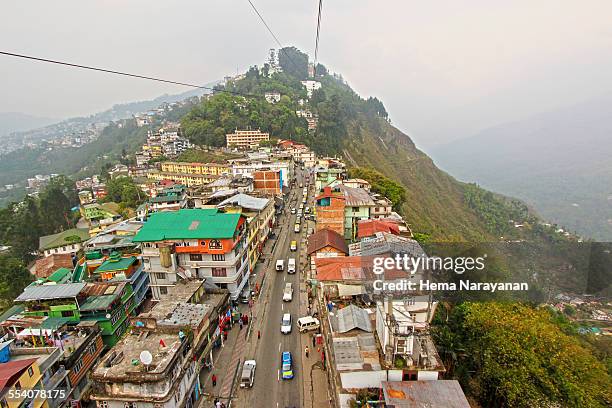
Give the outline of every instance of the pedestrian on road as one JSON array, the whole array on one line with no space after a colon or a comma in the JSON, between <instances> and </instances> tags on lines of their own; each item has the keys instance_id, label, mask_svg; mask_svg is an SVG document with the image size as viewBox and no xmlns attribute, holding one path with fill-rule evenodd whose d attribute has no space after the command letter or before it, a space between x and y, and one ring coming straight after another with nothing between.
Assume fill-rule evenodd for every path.
<instances>
[{"instance_id":1,"label":"pedestrian on road","mask_svg":"<svg viewBox=\"0 0 612 408\"><path fill-rule=\"evenodd\" d=\"M212 383L213 387L215 387L217 382L217 378L215 374L213 374L212 377Z\"/></svg>"},{"instance_id":2,"label":"pedestrian on road","mask_svg":"<svg viewBox=\"0 0 612 408\"><path fill-rule=\"evenodd\" d=\"M305 348L305 355L307 359L309 356L309 348L307 345Z\"/></svg>"},{"instance_id":3,"label":"pedestrian on road","mask_svg":"<svg viewBox=\"0 0 612 408\"><path fill-rule=\"evenodd\" d=\"M239 320L239 329L241 330L243 326L242 320Z\"/></svg>"},{"instance_id":4,"label":"pedestrian on road","mask_svg":"<svg viewBox=\"0 0 612 408\"><path fill-rule=\"evenodd\" d=\"M259 330L258 329L257 336L259 340L261 338L261 334Z\"/></svg>"}]
</instances>

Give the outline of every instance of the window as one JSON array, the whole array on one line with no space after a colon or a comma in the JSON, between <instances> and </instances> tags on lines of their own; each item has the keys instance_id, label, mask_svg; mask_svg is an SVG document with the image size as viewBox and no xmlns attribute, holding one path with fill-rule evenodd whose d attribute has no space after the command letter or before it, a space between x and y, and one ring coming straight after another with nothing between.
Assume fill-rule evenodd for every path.
<instances>
[{"instance_id":1,"label":"window","mask_svg":"<svg viewBox=\"0 0 612 408\"><path fill-rule=\"evenodd\" d=\"M215 277L226 277L227 275L227 269L225 268L212 268L212 276Z\"/></svg>"},{"instance_id":2,"label":"window","mask_svg":"<svg viewBox=\"0 0 612 408\"><path fill-rule=\"evenodd\" d=\"M90 355L94 355L95 354L97 350L97 346L95 342L88 346L87 351Z\"/></svg>"},{"instance_id":3,"label":"window","mask_svg":"<svg viewBox=\"0 0 612 408\"><path fill-rule=\"evenodd\" d=\"M212 260L215 261L224 261L225 259L225 255L223 254L212 254Z\"/></svg>"},{"instance_id":4,"label":"window","mask_svg":"<svg viewBox=\"0 0 612 408\"><path fill-rule=\"evenodd\" d=\"M158 280L165 280L166 276L166 274L165 273L161 273L157 272L159 273L155 273L155 278Z\"/></svg>"},{"instance_id":5,"label":"window","mask_svg":"<svg viewBox=\"0 0 612 408\"><path fill-rule=\"evenodd\" d=\"M20 390L21 389L21 385L19 381L17 381L14 386L16 390Z\"/></svg>"},{"instance_id":6,"label":"window","mask_svg":"<svg viewBox=\"0 0 612 408\"><path fill-rule=\"evenodd\" d=\"M82 368L83 366L83 362L81 359L74 364L73 369L72 369L74 373L78 373Z\"/></svg>"},{"instance_id":7,"label":"window","mask_svg":"<svg viewBox=\"0 0 612 408\"><path fill-rule=\"evenodd\" d=\"M62 311L61 313L62 317L72 317L74 316L74 312L71 310L67 310L69 311Z\"/></svg>"},{"instance_id":8,"label":"window","mask_svg":"<svg viewBox=\"0 0 612 408\"><path fill-rule=\"evenodd\" d=\"M124 408L137 408L137 403L135 402L125 402L124 404Z\"/></svg>"},{"instance_id":9,"label":"window","mask_svg":"<svg viewBox=\"0 0 612 408\"><path fill-rule=\"evenodd\" d=\"M359 207L352 207L353 214L354 213L359 212Z\"/></svg>"},{"instance_id":10,"label":"window","mask_svg":"<svg viewBox=\"0 0 612 408\"><path fill-rule=\"evenodd\" d=\"M158 288L160 289L160 294L162 295L166 295L168 294L168 290L167 287L162 287Z\"/></svg>"},{"instance_id":11,"label":"window","mask_svg":"<svg viewBox=\"0 0 612 408\"><path fill-rule=\"evenodd\" d=\"M29 367L28 370L28 374L31 378L34 374L34 372L32 367Z\"/></svg>"},{"instance_id":12,"label":"window","mask_svg":"<svg viewBox=\"0 0 612 408\"><path fill-rule=\"evenodd\" d=\"M200 254L191 254L189 255L190 261L202 261L202 255Z\"/></svg>"},{"instance_id":13,"label":"window","mask_svg":"<svg viewBox=\"0 0 612 408\"><path fill-rule=\"evenodd\" d=\"M101 408L108 408L108 402L106 401L98 401L98 407Z\"/></svg>"},{"instance_id":14,"label":"window","mask_svg":"<svg viewBox=\"0 0 612 408\"><path fill-rule=\"evenodd\" d=\"M222 249L223 247L220 241L215 239L211 239L209 244L209 248L214 249Z\"/></svg>"},{"instance_id":15,"label":"window","mask_svg":"<svg viewBox=\"0 0 612 408\"><path fill-rule=\"evenodd\" d=\"M2 400L0 400L0 407L3 408L8 408L9 406L5 398L2 398Z\"/></svg>"}]
</instances>

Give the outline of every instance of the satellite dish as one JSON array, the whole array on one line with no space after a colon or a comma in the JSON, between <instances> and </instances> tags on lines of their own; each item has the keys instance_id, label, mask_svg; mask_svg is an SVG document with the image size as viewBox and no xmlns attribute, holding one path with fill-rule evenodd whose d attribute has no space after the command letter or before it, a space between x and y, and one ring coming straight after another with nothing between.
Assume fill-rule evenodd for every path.
<instances>
[{"instance_id":1,"label":"satellite dish","mask_svg":"<svg viewBox=\"0 0 612 408\"><path fill-rule=\"evenodd\" d=\"M140 361L145 365L150 365L152 362L153 357L151 353L149 351L145 350L140 353Z\"/></svg>"},{"instance_id":2,"label":"satellite dish","mask_svg":"<svg viewBox=\"0 0 612 408\"><path fill-rule=\"evenodd\" d=\"M104 316L108 319L112 318L111 317L111 314L107 314Z\"/></svg>"}]
</instances>

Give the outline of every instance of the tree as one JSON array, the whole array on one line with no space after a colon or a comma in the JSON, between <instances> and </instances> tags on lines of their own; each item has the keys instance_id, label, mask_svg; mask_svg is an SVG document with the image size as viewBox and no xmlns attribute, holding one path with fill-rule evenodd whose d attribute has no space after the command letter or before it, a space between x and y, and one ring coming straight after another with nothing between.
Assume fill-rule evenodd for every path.
<instances>
[{"instance_id":1,"label":"tree","mask_svg":"<svg viewBox=\"0 0 612 408\"><path fill-rule=\"evenodd\" d=\"M122 176L109 180L106 184L107 192L106 201L111 201L119 204L126 208L135 208L143 202L146 198L146 194L136 185L131 177Z\"/></svg>"},{"instance_id":2,"label":"tree","mask_svg":"<svg viewBox=\"0 0 612 408\"><path fill-rule=\"evenodd\" d=\"M294 47L284 47L278 51L279 63L284 72L300 80L304 80L308 78L308 55L300 51Z\"/></svg>"},{"instance_id":3,"label":"tree","mask_svg":"<svg viewBox=\"0 0 612 408\"><path fill-rule=\"evenodd\" d=\"M561 406L584 407L608 407L611 399L612 380L604 365L598 361L592 350L573 335L564 333L555 322L555 318L546 308L538 309L519 303L484 302L480 303L466 302L453 309L448 324L453 336L454 349L465 349L464 358L457 370L466 389L476 397L484 407L540 407Z\"/></svg>"},{"instance_id":4,"label":"tree","mask_svg":"<svg viewBox=\"0 0 612 408\"><path fill-rule=\"evenodd\" d=\"M12 303L13 299L20 295L25 287L34 279L22 262L17 258L5 255L0 255L0 306L3 310Z\"/></svg>"}]
</instances>

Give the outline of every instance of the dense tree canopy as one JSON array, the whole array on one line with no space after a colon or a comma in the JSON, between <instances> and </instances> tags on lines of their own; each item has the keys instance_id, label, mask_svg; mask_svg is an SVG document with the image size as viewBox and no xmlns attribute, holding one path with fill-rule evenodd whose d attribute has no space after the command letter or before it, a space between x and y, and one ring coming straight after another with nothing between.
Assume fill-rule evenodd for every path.
<instances>
[{"instance_id":1,"label":"dense tree canopy","mask_svg":"<svg viewBox=\"0 0 612 408\"><path fill-rule=\"evenodd\" d=\"M447 323L434 327L434 334L439 348L444 355L445 350L459 351L458 364L454 372L468 392L478 398L484 407L511 407L522 408L561 406L576 407L607 407L612 401L612 385L611 378L605 367L594 355L592 349L573 335L566 333L559 327L556 316L546 309L536 309L530 306L518 303L483 302L479 303L464 303L454 308Z\"/></svg>"},{"instance_id":2,"label":"dense tree canopy","mask_svg":"<svg viewBox=\"0 0 612 408\"><path fill-rule=\"evenodd\" d=\"M107 195L104 200L106 201L118 203L122 209L127 208L135 209L139 205L147 198L146 194L136 185L131 177L123 176L108 180L106 184L107 191Z\"/></svg>"},{"instance_id":3,"label":"dense tree canopy","mask_svg":"<svg viewBox=\"0 0 612 408\"><path fill-rule=\"evenodd\" d=\"M371 191L378 193L392 201L394 210L399 210L405 201L406 199L406 190L402 185L386 177L374 169L361 167L354 167L349 169L349 176L352 178L360 178L369 182L371 186Z\"/></svg>"}]
</instances>

